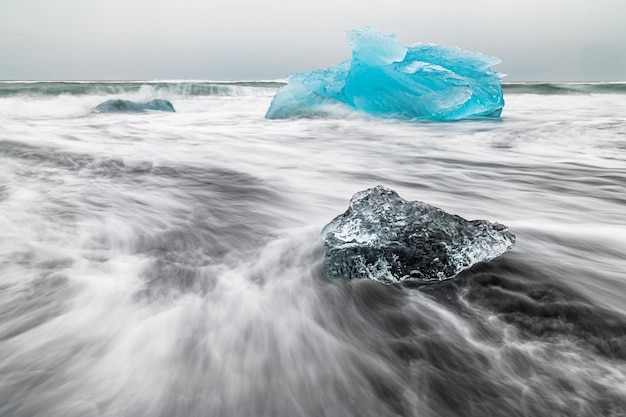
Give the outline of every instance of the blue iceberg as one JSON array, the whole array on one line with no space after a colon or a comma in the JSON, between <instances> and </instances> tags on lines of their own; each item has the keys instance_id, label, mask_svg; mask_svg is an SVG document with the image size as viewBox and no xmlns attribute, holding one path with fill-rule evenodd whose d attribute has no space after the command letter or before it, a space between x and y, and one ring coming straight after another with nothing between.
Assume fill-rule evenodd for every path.
<instances>
[{"instance_id":1,"label":"blue iceberg","mask_svg":"<svg viewBox=\"0 0 626 417\"><path fill-rule=\"evenodd\" d=\"M499 63L499 59L453 47L428 44L405 46L398 42L394 35L384 35L373 27L345 32L352 49L352 58L327 69L294 74L287 77L288 83L277 92L265 117L271 119L319 116L327 113L328 109L338 105L379 117L413 120L437 120L442 121L481 117L499 117L504 105L500 74L492 71L490 67Z\"/></svg>"},{"instance_id":2,"label":"blue iceberg","mask_svg":"<svg viewBox=\"0 0 626 417\"><path fill-rule=\"evenodd\" d=\"M141 113L149 111L156 111L175 112L175 109L170 101L162 99L154 99L148 102L143 103L139 103L128 100L118 99L110 99L96 106L95 111L99 113Z\"/></svg>"}]
</instances>

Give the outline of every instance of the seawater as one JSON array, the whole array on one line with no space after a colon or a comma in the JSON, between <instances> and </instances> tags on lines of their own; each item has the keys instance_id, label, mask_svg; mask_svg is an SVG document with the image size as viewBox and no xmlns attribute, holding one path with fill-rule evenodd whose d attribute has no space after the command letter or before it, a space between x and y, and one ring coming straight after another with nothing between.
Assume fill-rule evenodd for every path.
<instances>
[{"instance_id":1,"label":"seawater","mask_svg":"<svg viewBox=\"0 0 626 417\"><path fill-rule=\"evenodd\" d=\"M504 84L506 105L501 119L440 123L406 123L341 112L317 119L266 120L264 116L279 82L0 82L0 416L164 416L626 416L626 86L622 84ZM479 264L452 281L432 286L387 286L368 281L333 282L322 275L323 250L319 232L332 218L345 210L352 194L380 184L396 190L406 200L420 200L467 218L505 223L517 237L516 248L491 262ZM141 101L161 98L171 100L177 113L95 114L94 106L113 97Z\"/></svg>"}]
</instances>

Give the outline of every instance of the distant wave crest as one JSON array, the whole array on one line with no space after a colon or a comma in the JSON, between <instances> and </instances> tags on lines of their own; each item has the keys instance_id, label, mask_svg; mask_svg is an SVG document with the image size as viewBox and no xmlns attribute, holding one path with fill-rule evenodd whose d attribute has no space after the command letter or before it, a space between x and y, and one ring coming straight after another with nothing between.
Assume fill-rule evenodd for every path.
<instances>
[{"instance_id":1,"label":"distant wave crest","mask_svg":"<svg viewBox=\"0 0 626 417\"><path fill-rule=\"evenodd\" d=\"M626 94L626 82L608 82L586 83L576 83L572 82L562 83L534 82L515 82L511 83L502 83L503 92L510 94L531 94L552 95L575 94Z\"/></svg>"},{"instance_id":2,"label":"distant wave crest","mask_svg":"<svg viewBox=\"0 0 626 417\"><path fill-rule=\"evenodd\" d=\"M139 92L143 89L152 89L155 93L167 95L194 96L238 96L253 95L259 89L276 89L284 84L277 81L241 81L225 82L203 81L182 81L178 82L162 81L115 81L107 82L95 81L91 82L83 81L40 81L18 82L0 82L0 97L20 95L31 96L85 95L105 95L131 93Z\"/></svg>"},{"instance_id":3,"label":"distant wave crest","mask_svg":"<svg viewBox=\"0 0 626 417\"><path fill-rule=\"evenodd\" d=\"M269 89L273 91L286 84L278 80L262 81L182 81L0 81L0 97L21 96L53 96L68 95L72 96L95 95L115 95L139 93L149 90L154 96L234 96L265 95ZM505 94L529 94L552 95L581 94L626 94L626 82L608 82L586 83L560 82L503 82L502 87Z\"/></svg>"}]
</instances>

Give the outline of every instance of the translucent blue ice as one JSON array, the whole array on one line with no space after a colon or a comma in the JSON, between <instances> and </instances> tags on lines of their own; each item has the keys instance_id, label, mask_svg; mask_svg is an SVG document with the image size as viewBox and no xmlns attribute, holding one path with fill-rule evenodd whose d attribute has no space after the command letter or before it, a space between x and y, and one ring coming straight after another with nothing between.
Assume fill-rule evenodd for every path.
<instances>
[{"instance_id":1,"label":"translucent blue ice","mask_svg":"<svg viewBox=\"0 0 626 417\"><path fill-rule=\"evenodd\" d=\"M454 120L487 116L499 118L504 103L500 80L502 76L489 68L499 63L499 59L453 47L430 44L420 44L413 46L404 46L397 41L394 35L384 35L371 26L359 30L347 31L346 36L352 49L352 59L323 70L294 74L287 77L288 83L277 92L265 117L271 119L318 116L325 114L331 106L341 106L376 116L409 120Z\"/></svg>"}]
</instances>

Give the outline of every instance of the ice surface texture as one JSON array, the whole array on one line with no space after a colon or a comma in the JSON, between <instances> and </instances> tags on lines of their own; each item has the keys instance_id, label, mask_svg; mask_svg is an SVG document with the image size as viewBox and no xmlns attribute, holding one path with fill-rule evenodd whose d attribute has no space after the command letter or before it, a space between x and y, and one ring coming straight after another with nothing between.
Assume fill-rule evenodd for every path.
<instances>
[{"instance_id":1,"label":"ice surface texture","mask_svg":"<svg viewBox=\"0 0 626 417\"><path fill-rule=\"evenodd\" d=\"M96 106L95 111L101 113L140 113L148 111L159 111L176 112L171 102L163 99L156 99L143 103L139 103L128 100L116 99L108 100Z\"/></svg>"},{"instance_id":2,"label":"ice surface texture","mask_svg":"<svg viewBox=\"0 0 626 417\"><path fill-rule=\"evenodd\" d=\"M384 35L371 26L359 30L347 31L346 35L352 49L352 59L323 70L294 74L287 77L288 84L277 92L265 117L272 119L323 115L329 105L342 105L376 116L409 120L454 120L486 116L499 117L504 103L499 74L489 69L500 61L496 58L452 47L429 44L419 44L415 46L405 46L399 43L393 35Z\"/></svg>"},{"instance_id":3,"label":"ice surface texture","mask_svg":"<svg viewBox=\"0 0 626 417\"><path fill-rule=\"evenodd\" d=\"M354 194L346 212L332 220L321 232L325 247L324 272L329 278L349 280L359 278L367 278L389 284L405 281L431 282L449 279L478 262L490 260L502 254L513 247L515 239L506 226L482 220L468 221L458 216L449 214L438 208L419 201L410 202L403 199L394 191L380 186Z\"/></svg>"}]
</instances>

